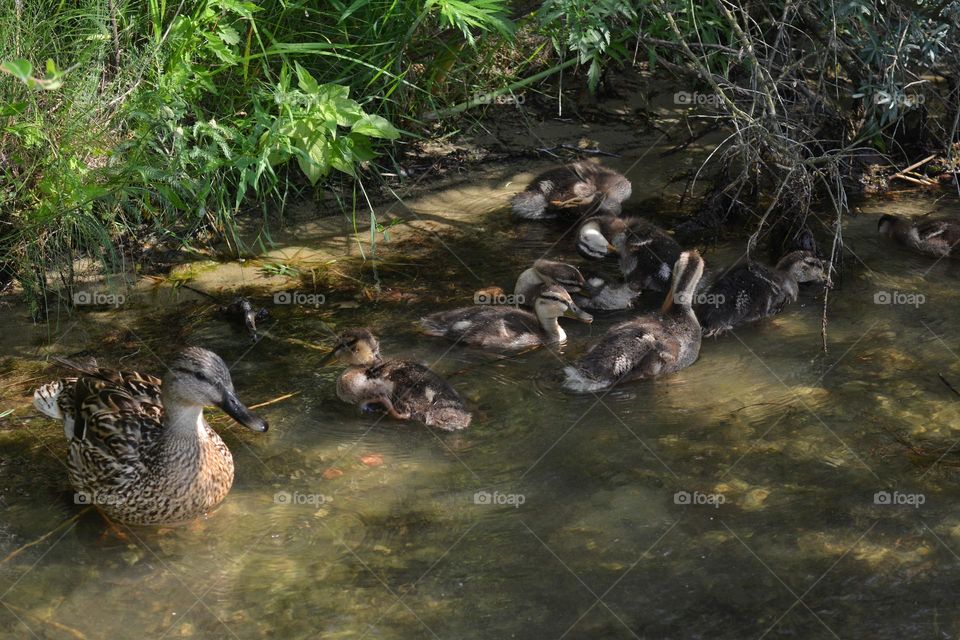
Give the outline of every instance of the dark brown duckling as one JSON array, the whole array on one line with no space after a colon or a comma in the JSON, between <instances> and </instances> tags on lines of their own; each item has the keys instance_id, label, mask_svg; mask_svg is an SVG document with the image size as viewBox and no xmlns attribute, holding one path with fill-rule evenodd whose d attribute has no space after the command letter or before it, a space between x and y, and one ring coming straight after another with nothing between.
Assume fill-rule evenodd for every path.
<instances>
[{"instance_id":1,"label":"dark brown duckling","mask_svg":"<svg viewBox=\"0 0 960 640\"><path fill-rule=\"evenodd\" d=\"M622 203L630 197L632 190L631 182L617 171L596 163L581 161L547 171L535 178L527 188L512 198L513 215L518 218L531 220L552 219L568 212L576 216L595 214L620 214Z\"/></svg>"},{"instance_id":2,"label":"dark brown duckling","mask_svg":"<svg viewBox=\"0 0 960 640\"><path fill-rule=\"evenodd\" d=\"M878 222L878 230L880 234L893 239L900 244L924 254L936 257L959 257L960 251L955 250L960 241L960 220L952 219L921 219L917 221L885 213Z\"/></svg>"},{"instance_id":3,"label":"dark brown duckling","mask_svg":"<svg viewBox=\"0 0 960 640\"><path fill-rule=\"evenodd\" d=\"M824 261L816 257L810 251L793 251L782 257L774 268L752 261L735 266L716 281L699 297L703 300L695 309L705 335L713 337L724 334L736 327L778 314L786 305L796 301L799 293L799 283L826 281L826 267Z\"/></svg>"},{"instance_id":4,"label":"dark brown duckling","mask_svg":"<svg viewBox=\"0 0 960 640\"><path fill-rule=\"evenodd\" d=\"M334 348L321 363L336 357L349 366L337 379L337 396L345 402L357 405L365 412L375 405L383 407L392 418L404 421L412 420L433 427L450 431L462 430L469 426L472 418L459 395L448 382L425 366L416 362L400 360L383 361L380 356L378 339L368 329L360 328L344 331Z\"/></svg>"}]
</instances>

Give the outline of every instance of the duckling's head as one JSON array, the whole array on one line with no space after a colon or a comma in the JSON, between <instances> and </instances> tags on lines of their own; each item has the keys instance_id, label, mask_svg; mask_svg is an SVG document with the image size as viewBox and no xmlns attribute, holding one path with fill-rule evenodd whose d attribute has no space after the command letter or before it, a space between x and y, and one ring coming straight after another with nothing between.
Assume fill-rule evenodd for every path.
<instances>
[{"instance_id":1,"label":"duckling's head","mask_svg":"<svg viewBox=\"0 0 960 640\"><path fill-rule=\"evenodd\" d=\"M251 412L236 396L229 369L224 361L217 355L209 350L198 347L188 347L179 353L171 364L168 372L163 381L162 390L165 406L193 407L218 406L239 423L252 431L265 432L268 428L268 423Z\"/></svg>"},{"instance_id":2,"label":"duckling's head","mask_svg":"<svg viewBox=\"0 0 960 640\"><path fill-rule=\"evenodd\" d=\"M822 282L826 281L827 277L824 261L815 257L810 251L794 251L786 255L778 262L777 269L781 271L787 271L798 283L813 282Z\"/></svg>"},{"instance_id":3,"label":"duckling's head","mask_svg":"<svg viewBox=\"0 0 960 640\"><path fill-rule=\"evenodd\" d=\"M882 235L889 237L892 235L897 227L903 224L904 220L896 215L888 214L883 214L878 221L878 232Z\"/></svg>"},{"instance_id":4,"label":"duckling's head","mask_svg":"<svg viewBox=\"0 0 960 640\"><path fill-rule=\"evenodd\" d=\"M601 259L613 253L617 253L617 249L603 233L599 218L591 218L584 222L581 226L578 232L577 243L577 250L584 257L590 259Z\"/></svg>"},{"instance_id":5,"label":"duckling's head","mask_svg":"<svg viewBox=\"0 0 960 640\"><path fill-rule=\"evenodd\" d=\"M543 282L548 285L557 284L561 286L569 292L579 292L585 283L584 277L578 269L571 265L555 261L543 259L540 259L534 262L533 268L540 277Z\"/></svg>"},{"instance_id":6,"label":"duckling's head","mask_svg":"<svg viewBox=\"0 0 960 640\"><path fill-rule=\"evenodd\" d=\"M339 337L332 351L325 356L321 362L322 365L335 357L345 364L352 366L373 366L380 363L381 359L378 340L368 328L352 328L344 331Z\"/></svg>"},{"instance_id":7,"label":"duckling's head","mask_svg":"<svg viewBox=\"0 0 960 640\"><path fill-rule=\"evenodd\" d=\"M542 319L552 319L562 317L570 317L588 323L592 323L593 317L579 308L574 302L568 292L562 287L558 285L549 285L542 290L535 303L536 314Z\"/></svg>"},{"instance_id":8,"label":"duckling's head","mask_svg":"<svg viewBox=\"0 0 960 640\"><path fill-rule=\"evenodd\" d=\"M668 311L674 304L688 310L692 304L696 288L702 276L705 263L697 250L682 252L673 269L672 286L664 302L662 311Z\"/></svg>"}]
</instances>

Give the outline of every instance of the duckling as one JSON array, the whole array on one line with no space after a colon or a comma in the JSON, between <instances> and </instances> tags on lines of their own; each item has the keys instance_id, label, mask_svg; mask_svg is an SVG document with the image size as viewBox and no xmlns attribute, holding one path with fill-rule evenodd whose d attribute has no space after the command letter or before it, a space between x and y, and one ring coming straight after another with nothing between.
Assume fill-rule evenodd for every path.
<instances>
[{"instance_id":1,"label":"duckling","mask_svg":"<svg viewBox=\"0 0 960 640\"><path fill-rule=\"evenodd\" d=\"M619 218L612 216L600 216L585 220L577 231L577 250L586 258L599 259L615 253L619 255L621 273L634 289L644 289L656 291L665 291L670 281L672 267L680 257L681 247L667 232L645 219L639 217Z\"/></svg>"},{"instance_id":2,"label":"duckling","mask_svg":"<svg viewBox=\"0 0 960 640\"><path fill-rule=\"evenodd\" d=\"M674 266L672 284L660 311L615 325L577 362L564 368L564 387L574 392L591 392L606 388L627 380L651 378L680 370L692 364L698 357L701 341L701 329L691 305L697 285L703 273L704 261L696 250L682 253Z\"/></svg>"},{"instance_id":3,"label":"duckling","mask_svg":"<svg viewBox=\"0 0 960 640\"><path fill-rule=\"evenodd\" d=\"M514 292L518 304L532 307L539 295L545 287L555 284L562 286L569 293L575 293L580 291L585 284L585 280L578 268L567 264L550 260L540 259L535 261L532 267L521 273L516 282Z\"/></svg>"},{"instance_id":4,"label":"duckling","mask_svg":"<svg viewBox=\"0 0 960 640\"><path fill-rule=\"evenodd\" d=\"M480 305L435 313L420 319L420 323L426 334L481 347L513 350L566 341L566 335L558 321L558 317L571 317L587 323L592 322L592 316L578 308L567 291L558 285L547 285L534 302L534 313L513 307Z\"/></svg>"},{"instance_id":5,"label":"duckling","mask_svg":"<svg viewBox=\"0 0 960 640\"><path fill-rule=\"evenodd\" d=\"M721 335L738 326L763 319L777 314L788 304L796 301L799 292L798 283L826 281L826 272L824 262L809 251L793 251L782 257L774 268L751 261L734 267L712 284L701 297L704 301L696 306L696 313L703 328L704 334L711 337Z\"/></svg>"},{"instance_id":6,"label":"duckling","mask_svg":"<svg viewBox=\"0 0 960 640\"><path fill-rule=\"evenodd\" d=\"M349 367L339 376L337 382L337 395L343 402L359 405L364 411L373 405L381 405L393 418L404 421L413 420L429 426L451 431L468 428L472 418L459 395L445 380L425 366L416 362L399 360L385 361L381 359L378 340L368 328L348 329L340 337L333 350L323 359L322 364L336 357Z\"/></svg>"},{"instance_id":7,"label":"duckling","mask_svg":"<svg viewBox=\"0 0 960 640\"><path fill-rule=\"evenodd\" d=\"M235 323L244 327L253 342L256 342L260 337L257 327L257 322L262 322L269 317L269 311L265 308L256 309L248 298L240 296L234 299L229 305L222 307L220 311L226 318Z\"/></svg>"},{"instance_id":8,"label":"duckling","mask_svg":"<svg viewBox=\"0 0 960 640\"><path fill-rule=\"evenodd\" d=\"M204 419L203 406L217 405L240 424L255 432L266 432L268 423L251 412L237 399L228 367L220 357L204 348L188 347L174 359L162 381L150 375L81 365L62 360L58 361L80 374L45 384L35 391L33 405L44 415L63 422L65 436L69 442L68 471L73 489L116 521L141 525L174 523L195 519L217 506L229 492L234 478L234 463L229 449Z\"/></svg>"},{"instance_id":9,"label":"duckling","mask_svg":"<svg viewBox=\"0 0 960 640\"><path fill-rule=\"evenodd\" d=\"M598 212L616 215L620 213L622 203L630 197L632 190L631 182L620 173L597 163L581 161L558 168L549 170L536 177L526 189L513 197L512 202L513 213L518 218L535 220L556 218L561 211L572 210L578 215Z\"/></svg>"},{"instance_id":10,"label":"duckling","mask_svg":"<svg viewBox=\"0 0 960 640\"><path fill-rule=\"evenodd\" d=\"M939 220L923 219L916 222L906 218L885 213L878 222L878 230L880 234L893 239L897 242L918 252L936 257L943 257L960 256L960 251L954 251L960 241L960 220L952 219L943 219Z\"/></svg>"},{"instance_id":11,"label":"duckling","mask_svg":"<svg viewBox=\"0 0 960 640\"><path fill-rule=\"evenodd\" d=\"M583 295L573 295L574 302L580 307L591 310L604 311L610 311L623 310L632 308L641 295L641 291L627 283L613 284L596 275L587 280L583 288Z\"/></svg>"}]
</instances>

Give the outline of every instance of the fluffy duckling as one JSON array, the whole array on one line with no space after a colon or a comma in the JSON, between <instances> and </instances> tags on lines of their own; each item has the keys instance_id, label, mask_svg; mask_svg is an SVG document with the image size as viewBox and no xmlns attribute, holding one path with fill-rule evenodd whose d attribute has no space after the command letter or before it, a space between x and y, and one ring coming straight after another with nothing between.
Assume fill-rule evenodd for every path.
<instances>
[{"instance_id":1,"label":"fluffy duckling","mask_svg":"<svg viewBox=\"0 0 960 640\"><path fill-rule=\"evenodd\" d=\"M612 216L599 216L584 221L577 233L577 249L585 258L600 259L614 254L619 255L620 269L626 281L636 289L644 289L656 291L666 291L670 282L672 267L680 257L681 247L667 232L645 219L640 217L620 218Z\"/></svg>"},{"instance_id":2,"label":"fluffy duckling","mask_svg":"<svg viewBox=\"0 0 960 640\"><path fill-rule=\"evenodd\" d=\"M512 350L566 341L566 334L557 319L561 317L571 317L587 323L592 322L592 316L578 308L564 288L558 285L549 285L543 289L534 304L534 312L507 306L493 306L479 305L435 313L421 319L420 323L426 334L481 347Z\"/></svg>"},{"instance_id":3,"label":"fluffy duckling","mask_svg":"<svg viewBox=\"0 0 960 640\"><path fill-rule=\"evenodd\" d=\"M536 177L527 188L512 198L513 213L518 218L535 220L556 218L561 211L572 211L579 215L593 213L620 214L622 203L630 197L632 190L631 184L625 176L609 168L592 162L580 161L558 168L549 170Z\"/></svg>"},{"instance_id":4,"label":"fluffy duckling","mask_svg":"<svg viewBox=\"0 0 960 640\"><path fill-rule=\"evenodd\" d=\"M735 327L775 315L781 311L783 307L797 299L799 291L798 284L808 282L824 282L826 278L826 269L823 261L808 251L793 251L782 257L774 268L751 261L734 267L711 285L702 296L703 302L697 305L696 312L706 336L722 335Z\"/></svg>"},{"instance_id":5,"label":"fluffy duckling","mask_svg":"<svg viewBox=\"0 0 960 640\"><path fill-rule=\"evenodd\" d=\"M641 295L641 291L627 283L613 284L600 277L594 276L587 280L583 289L583 295L573 295L574 302L584 309L603 311L613 311L631 309Z\"/></svg>"},{"instance_id":6,"label":"fluffy duckling","mask_svg":"<svg viewBox=\"0 0 960 640\"><path fill-rule=\"evenodd\" d=\"M898 216L886 214L879 219L878 230L880 234L892 239L901 244L921 253L937 257L943 257L960 256L960 252L955 249L960 242L960 220L950 219L935 220L923 219L916 221Z\"/></svg>"},{"instance_id":7,"label":"fluffy duckling","mask_svg":"<svg viewBox=\"0 0 960 640\"><path fill-rule=\"evenodd\" d=\"M518 304L532 306L545 287L555 284L559 285L570 293L579 292L585 284L585 280L579 269L571 265L551 260L540 259L535 261L532 267L521 273L516 282L514 292Z\"/></svg>"},{"instance_id":8,"label":"fluffy duckling","mask_svg":"<svg viewBox=\"0 0 960 640\"><path fill-rule=\"evenodd\" d=\"M704 268L704 261L697 251L688 251L681 254L674 267L672 285L659 312L654 312L614 326L577 362L564 368L564 387L574 392L591 392L606 388L627 380L651 378L683 369L697 360L701 342L701 328L690 305Z\"/></svg>"},{"instance_id":9,"label":"fluffy duckling","mask_svg":"<svg viewBox=\"0 0 960 640\"><path fill-rule=\"evenodd\" d=\"M374 405L380 405L396 420L413 420L429 426L451 431L467 429L472 418L459 395L445 380L425 366L416 362L399 360L385 361L381 359L378 340L367 328L345 330L333 350L323 359L322 364L336 357L348 367L337 379L337 396L346 403L358 405L365 411Z\"/></svg>"}]
</instances>

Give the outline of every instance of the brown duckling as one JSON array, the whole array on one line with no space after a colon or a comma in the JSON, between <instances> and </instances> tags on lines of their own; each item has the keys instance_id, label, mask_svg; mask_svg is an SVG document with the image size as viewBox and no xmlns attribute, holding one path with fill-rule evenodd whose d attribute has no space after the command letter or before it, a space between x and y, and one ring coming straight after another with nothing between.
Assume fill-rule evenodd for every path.
<instances>
[{"instance_id":1,"label":"brown duckling","mask_svg":"<svg viewBox=\"0 0 960 640\"><path fill-rule=\"evenodd\" d=\"M752 261L735 266L714 282L699 297L702 301L696 307L696 313L706 336L720 336L738 326L760 320L778 314L786 305L796 301L799 292L798 283L827 281L824 262L808 251L794 251L784 255L774 268Z\"/></svg>"},{"instance_id":2,"label":"brown duckling","mask_svg":"<svg viewBox=\"0 0 960 640\"><path fill-rule=\"evenodd\" d=\"M513 213L517 218L534 220L555 218L564 212L571 212L578 216L599 213L616 215L620 213L622 203L630 197L632 190L629 180L618 172L600 164L584 161L580 161L547 171L535 178L527 188L512 198Z\"/></svg>"},{"instance_id":3,"label":"brown duckling","mask_svg":"<svg viewBox=\"0 0 960 640\"><path fill-rule=\"evenodd\" d=\"M906 218L885 213L878 222L878 230L880 234L893 239L897 242L920 253L936 257L953 257L960 256L960 251L955 250L960 241L960 220L950 219L933 220L929 219L923 219L916 221Z\"/></svg>"},{"instance_id":4,"label":"brown duckling","mask_svg":"<svg viewBox=\"0 0 960 640\"><path fill-rule=\"evenodd\" d=\"M343 402L359 405L364 412L376 405L383 407L391 417L404 421L412 420L433 427L449 431L462 430L469 426L472 418L459 395L448 382L425 366L416 362L400 360L382 361L380 354L379 341L368 328L344 330L332 351L322 360L321 365L336 357L348 367L337 379L337 395Z\"/></svg>"},{"instance_id":5,"label":"brown duckling","mask_svg":"<svg viewBox=\"0 0 960 640\"><path fill-rule=\"evenodd\" d=\"M574 392L593 392L628 380L651 378L680 370L692 364L698 357L701 341L701 327L690 305L704 269L704 261L697 251L688 251L681 254L674 267L672 285L660 311L649 314L615 325L596 342L585 355L573 364L564 368L564 387Z\"/></svg>"}]
</instances>

